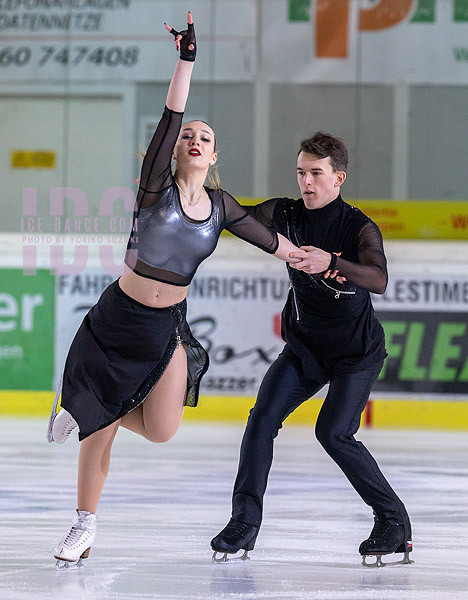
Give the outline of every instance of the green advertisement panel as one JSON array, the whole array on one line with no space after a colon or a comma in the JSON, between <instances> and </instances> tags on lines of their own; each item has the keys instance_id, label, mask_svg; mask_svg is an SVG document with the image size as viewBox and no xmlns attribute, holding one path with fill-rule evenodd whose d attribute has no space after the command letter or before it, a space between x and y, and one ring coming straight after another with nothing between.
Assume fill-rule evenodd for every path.
<instances>
[{"instance_id":1,"label":"green advertisement panel","mask_svg":"<svg viewBox=\"0 0 468 600\"><path fill-rule=\"evenodd\" d=\"M38 270L36 275L24 276L22 269L0 269L0 389L9 390L51 390L53 386L54 331L54 279L49 270Z\"/></svg>"},{"instance_id":2,"label":"green advertisement panel","mask_svg":"<svg viewBox=\"0 0 468 600\"><path fill-rule=\"evenodd\" d=\"M466 312L382 312L378 311L378 316L385 331L387 351L388 355L378 381L374 386L374 390L390 392L407 392L435 394L468 394L468 316Z\"/></svg>"}]
</instances>

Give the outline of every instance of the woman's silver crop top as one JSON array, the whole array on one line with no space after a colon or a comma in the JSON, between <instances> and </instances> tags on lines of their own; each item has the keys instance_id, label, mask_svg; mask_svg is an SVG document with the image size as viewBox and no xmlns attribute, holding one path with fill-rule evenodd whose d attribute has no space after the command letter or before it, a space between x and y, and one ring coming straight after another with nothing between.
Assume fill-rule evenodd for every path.
<instances>
[{"instance_id":1,"label":"woman's silver crop top","mask_svg":"<svg viewBox=\"0 0 468 600\"><path fill-rule=\"evenodd\" d=\"M180 199L179 191L171 171L171 155L180 131L183 113L173 112L166 107L143 161L132 232L128 243L125 264L139 275L174 285L185 286L189 284L201 262L213 252L217 244L221 231L225 229L269 253L274 253L278 246L278 234L252 217L227 191L205 188L211 200L212 208L210 216L204 221L193 220L184 213Z\"/></svg>"}]
</instances>

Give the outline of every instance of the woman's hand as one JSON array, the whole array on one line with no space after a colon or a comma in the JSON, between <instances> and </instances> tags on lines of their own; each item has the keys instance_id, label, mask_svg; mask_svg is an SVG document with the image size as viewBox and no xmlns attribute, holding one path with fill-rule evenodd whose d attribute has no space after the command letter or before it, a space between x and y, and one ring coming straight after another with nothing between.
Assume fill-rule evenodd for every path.
<instances>
[{"instance_id":1,"label":"woman's hand","mask_svg":"<svg viewBox=\"0 0 468 600\"><path fill-rule=\"evenodd\" d=\"M195 62L196 52L196 38L193 23L193 18L190 12L188 12L187 19L187 29L179 32L165 23L165 27L175 38L176 50L180 52L180 59L191 62Z\"/></svg>"},{"instance_id":2,"label":"woman's hand","mask_svg":"<svg viewBox=\"0 0 468 600\"><path fill-rule=\"evenodd\" d=\"M331 278L336 278L336 281L340 283L341 284L347 281L345 277L341 276L338 275L339 271L337 269L333 270L328 270L324 273L323 277L326 278L330 277ZM338 252L336 253L332 253L338 255L336 256L341 256L342 252Z\"/></svg>"},{"instance_id":3,"label":"woman's hand","mask_svg":"<svg viewBox=\"0 0 468 600\"><path fill-rule=\"evenodd\" d=\"M180 49L180 60L178 60L170 83L166 101L167 108L176 112L184 112L190 88L191 75L193 70L196 52L196 41L192 16L189 11L187 17L188 29L183 31L178 32L165 23L166 29L174 35L176 47L179 52Z\"/></svg>"}]
</instances>

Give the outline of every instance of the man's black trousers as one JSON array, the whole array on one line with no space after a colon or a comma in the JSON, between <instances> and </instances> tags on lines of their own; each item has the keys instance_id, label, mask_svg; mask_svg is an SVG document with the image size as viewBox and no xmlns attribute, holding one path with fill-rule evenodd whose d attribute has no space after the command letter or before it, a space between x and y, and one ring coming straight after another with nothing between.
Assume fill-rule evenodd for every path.
<instances>
[{"instance_id":1,"label":"man's black trousers","mask_svg":"<svg viewBox=\"0 0 468 600\"><path fill-rule=\"evenodd\" d=\"M303 377L300 360L289 351L283 351L267 372L261 385L256 403L251 411L241 445L239 467L233 494L233 519L260 526L263 512L263 500L273 456L273 441L287 416L301 404L319 391L324 385ZM365 503L372 507L375 514L398 524L407 519L405 507L381 472L376 462L364 445L353 437L360 425L361 414L365 407L372 387L382 367L382 361L361 372L338 374L329 383L329 390L319 414L316 426L316 437L329 455L336 462Z\"/></svg>"}]
</instances>

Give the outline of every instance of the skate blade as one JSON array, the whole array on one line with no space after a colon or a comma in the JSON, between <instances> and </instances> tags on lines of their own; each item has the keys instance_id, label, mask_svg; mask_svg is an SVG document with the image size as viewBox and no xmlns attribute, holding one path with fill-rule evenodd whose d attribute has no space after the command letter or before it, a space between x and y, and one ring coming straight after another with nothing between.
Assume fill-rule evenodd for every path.
<instances>
[{"instance_id":1,"label":"skate blade","mask_svg":"<svg viewBox=\"0 0 468 600\"><path fill-rule=\"evenodd\" d=\"M239 556L233 556L229 557L227 552L218 551L214 551L212 558L212 562L217 563L223 563L221 564L240 562L250 560L250 558L248 555L249 550L245 550L243 554ZM222 558L217 558L217 554L222 554Z\"/></svg>"},{"instance_id":2,"label":"skate blade","mask_svg":"<svg viewBox=\"0 0 468 600\"><path fill-rule=\"evenodd\" d=\"M405 552L403 559L398 561L384 562L382 560L382 556L389 556L387 555L376 554L374 555L362 555L362 566L373 568L377 568L387 566L391 566L405 564L411 564L415 562L409 558L409 552ZM370 557L375 555L376 561L371 563L366 562L366 557Z\"/></svg>"},{"instance_id":3,"label":"skate blade","mask_svg":"<svg viewBox=\"0 0 468 600\"><path fill-rule=\"evenodd\" d=\"M83 567L83 560L89 557L91 546L85 550L77 561L70 561L61 559L58 555L53 557L57 559L56 566L56 570L68 570L79 569Z\"/></svg>"},{"instance_id":4,"label":"skate blade","mask_svg":"<svg viewBox=\"0 0 468 600\"><path fill-rule=\"evenodd\" d=\"M75 570L83 568L83 564L81 556L77 561L71 561L57 560L56 565L56 570L61 571Z\"/></svg>"},{"instance_id":5,"label":"skate blade","mask_svg":"<svg viewBox=\"0 0 468 600\"><path fill-rule=\"evenodd\" d=\"M46 439L48 443L52 443L55 441L53 437L53 426L55 419L57 415L57 408L59 399L61 394L63 381L63 374L62 372L56 391L50 417L49 419L48 428L47 432Z\"/></svg>"}]
</instances>

